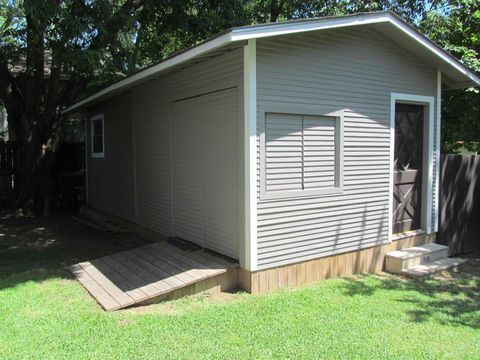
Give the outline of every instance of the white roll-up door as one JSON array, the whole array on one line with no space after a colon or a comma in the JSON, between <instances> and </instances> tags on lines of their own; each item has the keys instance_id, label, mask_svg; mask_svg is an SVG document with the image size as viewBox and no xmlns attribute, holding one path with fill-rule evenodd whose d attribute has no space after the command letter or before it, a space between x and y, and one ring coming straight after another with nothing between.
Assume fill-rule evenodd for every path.
<instances>
[{"instance_id":1,"label":"white roll-up door","mask_svg":"<svg viewBox=\"0 0 480 360\"><path fill-rule=\"evenodd\" d=\"M173 106L173 163L174 185L174 227L176 236L234 258L238 259L239 219L239 138L238 89L234 88L175 102Z\"/></svg>"}]
</instances>

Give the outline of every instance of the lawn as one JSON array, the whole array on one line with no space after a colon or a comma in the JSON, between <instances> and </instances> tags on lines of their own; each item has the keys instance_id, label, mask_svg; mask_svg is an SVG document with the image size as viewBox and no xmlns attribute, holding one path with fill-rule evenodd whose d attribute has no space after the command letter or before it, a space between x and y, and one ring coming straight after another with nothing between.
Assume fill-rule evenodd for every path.
<instances>
[{"instance_id":1,"label":"lawn","mask_svg":"<svg viewBox=\"0 0 480 360\"><path fill-rule=\"evenodd\" d=\"M0 219L0 359L138 359L173 358L177 359L296 358L376 359L449 358L480 359L480 261L473 259L464 267L462 273L448 273L436 279L417 281L390 276L360 276L325 281L293 290L285 290L262 296L253 296L243 293L216 295L204 294L165 303L110 313L105 313L65 269L69 264L142 244L142 239L126 234L107 234L89 229L65 217L46 220L20 219Z\"/></svg>"}]
</instances>

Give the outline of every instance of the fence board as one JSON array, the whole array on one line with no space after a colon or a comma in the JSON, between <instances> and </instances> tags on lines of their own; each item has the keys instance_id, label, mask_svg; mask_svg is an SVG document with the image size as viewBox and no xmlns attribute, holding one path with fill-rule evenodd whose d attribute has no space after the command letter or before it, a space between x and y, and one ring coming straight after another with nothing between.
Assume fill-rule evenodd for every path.
<instances>
[{"instance_id":1,"label":"fence board","mask_svg":"<svg viewBox=\"0 0 480 360\"><path fill-rule=\"evenodd\" d=\"M443 155L441 163L440 212L438 239L439 243L449 246L449 255L454 256L476 252L480 252L480 156L452 155Z\"/></svg>"},{"instance_id":2,"label":"fence board","mask_svg":"<svg viewBox=\"0 0 480 360\"><path fill-rule=\"evenodd\" d=\"M18 170L20 166L20 159L18 149L16 143L12 141L6 141L0 140L0 200L7 200L13 196L15 191L18 186Z\"/></svg>"}]
</instances>

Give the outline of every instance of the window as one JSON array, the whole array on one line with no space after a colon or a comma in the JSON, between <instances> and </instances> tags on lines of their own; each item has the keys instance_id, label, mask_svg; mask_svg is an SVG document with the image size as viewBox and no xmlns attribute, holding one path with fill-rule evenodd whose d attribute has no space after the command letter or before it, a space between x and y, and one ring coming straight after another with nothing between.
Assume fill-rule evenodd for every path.
<instances>
[{"instance_id":1,"label":"window","mask_svg":"<svg viewBox=\"0 0 480 360\"><path fill-rule=\"evenodd\" d=\"M91 119L91 138L92 154L92 158L104 158L104 120L103 115L97 115Z\"/></svg>"},{"instance_id":2,"label":"window","mask_svg":"<svg viewBox=\"0 0 480 360\"><path fill-rule=\"evenodd\" d=\"M281 112L264 112L264 122L260 140L261 198L266 199L308 196L337 193L342 191L342 116L279 113Z\"/></svg>"}]
</instances>

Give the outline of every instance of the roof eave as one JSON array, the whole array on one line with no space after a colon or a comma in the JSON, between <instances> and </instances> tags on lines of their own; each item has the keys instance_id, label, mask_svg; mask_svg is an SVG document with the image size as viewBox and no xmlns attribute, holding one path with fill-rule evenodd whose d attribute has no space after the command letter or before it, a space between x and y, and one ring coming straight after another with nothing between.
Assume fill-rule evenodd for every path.
<instances>
[{"instance_id":1,"label":"roof eave","mask_svg":"<svg viewBox=\"0 0 480 360\"><path fill-rule=\"evenodd\" d=\"M115 83L77 102L71 106L63 110L62 115L73 111L77 111L86 106L86 105L106 96L107 94L118 91L123 88L130 87L139 82L154 76L160 72L179 64L222 47L232 42L231 35L231 30L222 35L214 38L212 40L204 42L187 50L173 56L159 63Z\"/></svg>"},{"instance_id":2,"label":"roof eave","mask_svg":"<svg viewBox=\"0 0 480 360\"><path fill-rule=\"evenodd\" d=\"M255 26L232 29L232 40L235 41L277 36L318 30L322 30L372 24L386 22L390 19L389 13L385 12L379 12L381 13L359 14L355 14L347 16L318 19L309 21L291 22L268 24L263 24Z\"/></svg>"}]
</instances>

